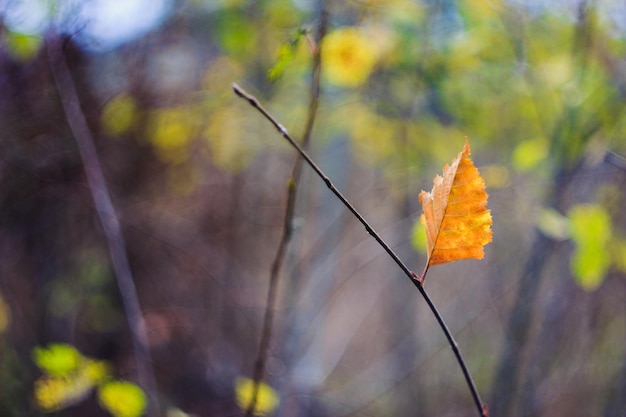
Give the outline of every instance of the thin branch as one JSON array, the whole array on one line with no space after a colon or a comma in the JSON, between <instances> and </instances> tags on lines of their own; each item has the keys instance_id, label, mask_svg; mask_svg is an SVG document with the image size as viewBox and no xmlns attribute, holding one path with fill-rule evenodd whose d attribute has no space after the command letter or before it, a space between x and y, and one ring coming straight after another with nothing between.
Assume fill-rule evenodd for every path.
<instances>
[{"instance_id":1,"label":"thin branch","mask_svg":"<svg viewBox=\"0 0 626 417\"><path fill-rule=\"evenodd\" d=\"M278 284L287 249L293 233L293 222L303 163L302 158L298 157L295 163L289 180L287 184L287 199L283 224L283 232L271 267L262 332L253 373L253 386L252 397L245 414L246 417L252 416L256 405L260 382L263 376L272 334ZM307 118L302 139L302 148L306 149L309 144L318 109L320 90L321 57L320 44L326 32L328 15L322 4L321 18L316 38L317 46L313 55L313 63L309 105Z\"/></svg>"},{"instance_id":2,"label":"thin branch","mask_svg":"<svg viewBox=\"0 0 626 417\"><path fill-rule=\"evenodd\" d=\"M395 262L418 290L427 303L446 337L460 366L480 416L488 417L487 407L482 401L456 342L445 322L427 293L423 286L425 275L419 276L410 270L398 256L376 232L364 218L334 185L331 181L306 152L290 135L286 129L262 106L256 98L243 90L238 85L233 84L233 90L237 96L245 100L260 112L298 152L301 156L324 182L333 193L358 220L364 226L366 231L371 235Z\"/></svg>"},{"instance_id":3,"label":"thin branch","mask_svg":"<svg viewBox=\"0 0 626 417\"><path fill-rule=\"evenodd\" d=\"M152 368L152 362L138 296L130 268L120 223L111 199L91 133L80 105L79 98L66 61L59 34L53 32L46 43L49 61L69 127L77 144L83 163L88 184L100 222L107 240L112 265L119 288L131 334L139 383L145 390L151 401L151 411L157 416L159 410L155 379Z\"/></svg>"}]
</instances>

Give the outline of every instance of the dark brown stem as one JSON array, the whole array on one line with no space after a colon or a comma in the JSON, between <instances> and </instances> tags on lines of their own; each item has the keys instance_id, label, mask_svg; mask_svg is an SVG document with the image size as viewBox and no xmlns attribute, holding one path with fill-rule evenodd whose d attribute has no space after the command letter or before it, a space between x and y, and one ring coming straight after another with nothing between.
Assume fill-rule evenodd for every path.
<instances>
[{"instance_id":1,"label":"dark brown stem","mask_svg":"<svg viewBox=\"0 0 626 417\"><path fill-rule=\"evenodd\" d=\"M48 57L68 124L76 142L82 159L88 184L101 225L107 240L113 270L118 284L132 339L139 383L150 398L150 414L158 415L158 400L150 353L140 305L129 263L119 220L111 199L91 133L80 105L78 95L62 47L60 35L54 33L49 36L47 44Z\"/></svg>"},{"instance_id":2,"label":"dark brown stem","mask_svg":"<svg viewBox=\"0 0 626 417\"><path fill-rule=\"evenodd\" d=\"M287 249L293 233L293 222L298 191L302 169L302 158L298 157L295 163L289 180L287 184L287 198L283 226L283 232L273 261L271 266L262 332L253 372L253 388L252 397L245 414L246 417L252 416L256 405L260 382L263 376L272 334L278 284ZM308 148L317 113L320 91L321 55L320 43L325 34L327 25L327 11L322 7L321 17L317 37L317 47L314 49L309 107L301 145L303 149Z\"/></svg>"},{"instance_id":3,"label":"dark brown stem","mask_svg":"<svg viewBox=\"0 0 626 417\"><path fill-rule=\"evenodd\" d=\"M324 182L333 193L356 218L364 226L367 233L371 235L395 262L418 290L427 303L446 337L460 366L480 416L488 417L487 407L482 401L456 342L445 322L432 301L423 287L423 283L427 269L421 277L410 270L398 256L345 197L336 188L332 182L298 143L292 138L288 132L258 101L255 97L247 93L234 83L233 90L235 94L246 101L260 112L298 152L301 156Z\"/></svg>"}]
</instances>

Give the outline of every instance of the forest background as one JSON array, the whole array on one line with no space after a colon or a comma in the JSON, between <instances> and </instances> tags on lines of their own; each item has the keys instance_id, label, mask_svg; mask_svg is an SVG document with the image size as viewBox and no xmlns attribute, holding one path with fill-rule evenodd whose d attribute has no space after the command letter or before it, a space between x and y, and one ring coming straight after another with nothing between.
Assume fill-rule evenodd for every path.
<instances>
[{"instance_id":1,"label":"forest background","mask_svg":"<svg viewBox=\"0 0 626 417\"><path fill-rule=\"evenodd\" d=\"M262 331L270 269L282 233L288 183L296 155L258 113L231 92L234 81L255 95L297 139L304 133L312 95L320 100L309 144L311 154L342 191L411 268L420 272L427 259L417 196L461 149L467 135L472 145L472 158L486 181L494 234L483 261L461 261L431 270L425 285L456 339L492 416L625 416L626 399L626 4L617 1L377 0L311 2L296 0L236 1L207 0L136 2L7 0L0 3L0 416L116 415L92 389L97 383L74 380L45 361L72 356L74 377L79 363L105 363L107 377L133 382L159 398L147 411L150 415L243 416L234 394L238 378L251 377ZM280 400L270 411L277 416L475 416L470 395L451 351L426 305L396 266L311 171L304 167L295 207L294 228L279 282L275 319L264 379ZM140 308L139 322L128 307L97 198L108 193L119 225ZM80 148L85 139L94 145L106 188L95 188L88 175L96 167ZM316 52L321 51L321 86L317 92L312 74ZM145 332L150 362L137 346L137 328ZM63 374L64 388L54 391L55 372ZM326 35L320 42L318 32L326 12ZM154 385L141 380L142 372L152 374Z\"/></svg>"}]
</instances>

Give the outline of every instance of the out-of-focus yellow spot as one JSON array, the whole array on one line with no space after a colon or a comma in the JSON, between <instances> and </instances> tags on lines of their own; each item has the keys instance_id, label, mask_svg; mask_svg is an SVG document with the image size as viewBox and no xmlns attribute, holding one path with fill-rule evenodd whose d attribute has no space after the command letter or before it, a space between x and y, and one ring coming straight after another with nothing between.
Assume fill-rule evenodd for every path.
<instances>
[{"instance_id":1,"label":"out-of-focus yellow spot","mask_svg":"<svg viewBox=\"0 0 626 417\"><path fill-rule=\"evenodd\" d=\"M323 40L322 49L322 60L325 75L330 82L338 86L347 87L355 87L360 85L365 82L371 73L378 58L378 53L372 45L372 41L359 29L355 27L346 27L335 31L331 33Z\"/></svg>"},{"instance_id":2,"label":"out-of-focus yellow spot","mask_svg":"<svg viewBox=\"0 0 626 417\"><path fill-rule=\"evenodd\" d=\"M33 350L33 359L36 365L43 371L51 376L64 376L76 370L83 359L82 355L71 345L63 344L51 344L48 348L36 347Z\"/></svg>"},{"instance_id":3,"label":"out-of-focus yellow spot","mask_svg":"<svg viewBox=\"0 0 626 417\"><path fill-rule=\"evenodd\" d=\"M189 152L189 146L193 138L196 131L196 125L193 110L184 108L173 108L155 111L150 118L148 127L150 140L154 147L157 156L165 162L178 163L182 162L187 159Z\"/></svg>"},{"instance_id":4,"label":"out-of-focus yellow spot","mask_svg":"<svg viewBox=\"0 0 626 417\"><path fill-rule=\"evenodd\" d=\"M126 94L120 94L109 101L104 107L101 119L104 130L109 134L116 136L125 133L132 127L136 114L136 104L134 99L130 96Z\"/></svg>"},{"instance_id":5,"label":"out-of-focus yellow spot","mask_svg":"<svg viewBox=\"0 0 626 417\"><path fill-rule=\"evenodd\" d=\"M93 387L103 380L108 377L108 367L104 362L85 359L82 365L74 371L61 376L55 376L45 375L35 381L34 388L34 397L36 405L44 412L50 412L59 410L75 404L79 402L87 396Z\"/></svg>"},{"instance_id":6,"label":"out-of-focus yellow spot","mask_svg":"<svg viewBox=\"0 0 626 417\"><path fill-rule=\"evenodd\" d=\"M8 328L10 324L11 320L11 313L10 309L8 305L4 300L0 294L0 335L2 335Z\"/></svg>"},{"instance_id":7,"label":"out-of-focus yellow spot","mask_svg":"<svg viewBox=\"0 0 626 417\"><path fill-rule=\"evenodd\" d=\"M591 246L584 246L576 249L572 255L571 264L572 271L577 284L586 291L593 291L599 287L603 282L610 263L610 259L607 252L603 248L599 248Z\"/></svg>"},{"instance_id":8,"label":"out-of-focus yellow spot","mask_svg":"<svg viewBox=\"0 0 626 417\"><path fill-rule=\"evenodd\" d=\"M427 253L427 240L424 226L418 218L415 222L412 228L410 237L413 248L422 253L425 254Z\"/></svg>"},{"instance_id":9,"label":"out-of-focus yellow spot","mask_svg":"<svg viewBox=\"0 0 626 417\"><path fill-rule=\"evenodd\" d=\"M245 139L245 121L241 114L228 107L224 107L213 113L208 121L208 125L204 132L204 137L209 145L210 153L210 158L217 167L227 172L234 173L238 172L245 168L251 160L254 153L254 145Z\"/></svg>"},{"instance_id":10,"label":"out-of-focus yellow spot","mask_svg":"<svg viewBox=\"0 0 626 417\"><path fill-rule=\"evenodd\" d=\"M34 382L34 397L36 405L44 412L51 412L59 410L63 408L70 384L68 379L56 377L43 377Z\"/></svg>"},{"instance_id":11,"label":"out-of-focus yellow spot","mask_svg":"<svg viewBox=\"0 0 626 417\"><path fill-rule=\"evenodd\" d=\"M521 172L528 172L534 168L547 157L548 151L548 146L545 138L538 138L526 140L519 143L517 145L513 151L512 158L512 164L515 169Z\"/></svg>"},{"instance_id":12,"label":"out-of-focus yellow spot","mask_svg":"<svg viewBox=\"0 0 626 417\"><path fill-rule=\"evenodd\" d=\"M488 165L480 168L480 172L481 172L484 179L487 187L496 189L501 188L507 187L510 183L510 178L509 171L507 167L503 165Z\"/></svg>"},{"instance_id":13,"label":"out-of-focus yellow spot","mask_svg":"<svg viewBox=\"0 0 626 417\"><path fill-rule=\"evenodd\" d=\"M273 411L279 405L279 398L275 390L268 385L260 381L258 388L257 396L254 409L252 414L259 416L263 416ZM238 406L243 410L247 410L252 400L254 388L254 381L248 378L241 377L236 379L235 384L235 393Z\"/></svg>"},{"instance_id":14,"label":"out-of-focus yellow spot","mask_svg":"<svg viewBox=\"0 0 626 417\"><path fill-rule=\"evenodd\" d=\"M612 230L611 219L607 211L601 206L593 204L580 204L573 207L568 213L571 239L576 243L576 248L572 256L570 266L577 284L586 291L592 291L598 288L602 283L610 266L611 261L608 244L612 236Z\"/></svg>"},{"instance_id":15,"label":"out-of-focus yellow spot","mask_svg":"<svg viewBox=\"0 0 626 417\"><path fill-rule=\"evenodd\" d=\"M115 417L140 417L144 412L147 404L147 400L145 394L141 388L135 384L125 381L114 381L103 384L98 390L98 397L101 405Z\"/></svg>"},{"instance_id":16,"label":"out-of-focus yellow spot","mask_svg":"<svg viewBox=\"0 0 626 417\"><path fill-rule=\"evenodd\" d=\"M82 372L87 380L97 384L107 379L110 375L110 368L107 362L95 360L87 359L85 362Z\"/></svg>"},{"instance_id":17,"label":"out-of-focus yellow spot","mask_svg":"<svg viewBox=\"0 0 626 417\"><path fill-rule=\"evenodd\" d=\"M83 356L73 346L65 344L53 344L46 348L36 347L33 351L33 359L36 364L45 374L34 383L34 397L37 407L45 412L53 412L74 404L82 400L90 391L93 387L109 377L109 368L107 363L103 361L97 361Z\"/></svg>"},{"instance_id":18,"label":"out-of-focus yellow spot","mask_svg":"<svg viewBox=\"0 0 626 417\"><path fill-rule=\"evenodd\" d=\"M8 52L15 58L21 61L30 61L36 56L43 42L41 36L24 34L8 31L3 35L4 44Z\"/></svg>"},{"instance_id":19,"label":"out-of-focus yellow spot","mask_svg":"<svg viewBox=\"0 0 626 417\"><path fill-rule=\"evenodd\" d=\"M539 72L548 86L551 88L557 88L570 81L574 74L574 66L570 54L564 54L555 56L548 60L539 67Z\"/></svg>"}]
</instances>

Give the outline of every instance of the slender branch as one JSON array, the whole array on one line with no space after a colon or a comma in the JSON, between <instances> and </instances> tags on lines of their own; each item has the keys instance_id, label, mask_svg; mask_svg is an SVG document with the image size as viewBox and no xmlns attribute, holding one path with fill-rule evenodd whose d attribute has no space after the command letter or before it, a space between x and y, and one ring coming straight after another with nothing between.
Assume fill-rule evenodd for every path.
<instances>
[{"instance_id":1,"label":"slender branch","mask_svg":"<svg viewBox=\"0 0 626 417\"><path fill-rule=\"evenodd\" d=\"M80 101L65 58L60 35L52 32L47 43L48 57L68 124L76 142L82 159L88 184L100 222L107 240L112 266L116 277L131 333L139 383L146 391L151 401L151 411L157 416L159 410L155 379L152 369L152 362L138 297L128 259L120 223L111 199L91 133L80 105Z\"/></svg>"},{"instance_id":2,"label":"slender branch","mask_svg":"<svg viewBox=\"0 0 626 417\"><path fill-rule=\"evenodd\" d=\"M256 405L260 382L263 376L272 334L278 284L287 249L293 233L293 222L303 163L302 157L298 157L293 167L291 175L287 185L287 199L283 224L283 232L271 267L262 332L253 373L253 386L252 397L245 414L246 417L252 416ZM322 5L321 18L316 38L317 46L314 50L312 72L309 107L302 140L302 148L306 149L309 144L317 113L320 91L321 55L320 47L321 41L325 35L327 26L327 12Z\"/></svg>"},{"instance_id":3,"label":"slender branch","mask_svg":"<svg viewBox=\"0 0 626 417\"><path fill-rule=\"evenodd\" d=\"M243 90L238 85L233 84L233 90L237 96L245 100L260 112L298 152L301 156L324 182L333 193L358 220L364 226L367 233L371 235L387 253L410 280L424 298L446 337L460 366L480 416L488 417L487 407L482 401L456 342L442 317L427 293L423 286L424 275L419 276L410 270L398 256L370 225L364 218L334 185L326 175L299 144L292 138L288 132L259 102L256 98ZM428 271L425 269L424 274Z\"/></svg>"}]
</instances>

